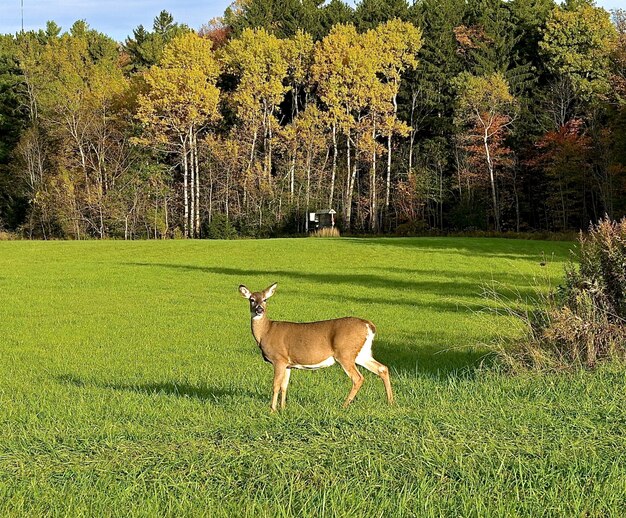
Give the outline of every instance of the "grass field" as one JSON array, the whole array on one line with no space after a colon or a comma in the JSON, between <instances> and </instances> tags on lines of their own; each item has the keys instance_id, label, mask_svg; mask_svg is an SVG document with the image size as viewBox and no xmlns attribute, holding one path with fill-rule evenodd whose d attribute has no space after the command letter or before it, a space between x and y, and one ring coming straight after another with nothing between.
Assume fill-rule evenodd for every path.
<instances>
[{"instance_id":1,"label":"grass field","mask_svg":"<svg viewBox=\"0 0 626 518\"><path fill-rule=\"evenodd\" d=\"M506 516L626 516L626 376L618 366L591 373L510 376L480 365L486 351L479 344L514 330L506 316L477 314L488 303L480 297L481 284L494 281L527 295L542 276L542 252L555 257L546 268L553 282L559 282L570 243L486 239L426 238L416 239L117 242L0 242L0 516ZM352 408L340 409L351 383L338 366L313 372L293 372L286 412L269 414L272 368L264 362L250 334L248 305L236 291L240 282L257 291L276 281L280 284L268 307L270 318L302 321L353 315L373 320L378 328L374 355L391 368L397 405L387 407L381 381L369 373Z\"/></svg>"}]
</instances>

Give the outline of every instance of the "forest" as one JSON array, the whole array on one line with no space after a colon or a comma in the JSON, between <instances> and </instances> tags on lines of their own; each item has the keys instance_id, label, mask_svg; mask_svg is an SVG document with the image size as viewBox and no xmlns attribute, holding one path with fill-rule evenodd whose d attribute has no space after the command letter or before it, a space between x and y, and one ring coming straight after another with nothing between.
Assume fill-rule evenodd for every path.
<instances>
[{"instance_id":1,"label":"forest","mask_svg":"<svg viewBox=\"0 0 626 518\"><path fill-rule=\"evenodd\" d=\"M310 231L308 213L320 209L336 209L339 229L345 234L425 234L429 232L564 232L581 229L607 215L615 220L626 215L626 10L608 12L589 1L517 0L362 0L353 7L339 0L238 0L219 17L195 29L175 21L166 10L157 15L152 28L138 27L122 43L94 30L81 19L65 30L51 20L42 30L0 35L0 230L9 235L41 239L236 238L303 234Z\"/></svg>"}]
</instances>

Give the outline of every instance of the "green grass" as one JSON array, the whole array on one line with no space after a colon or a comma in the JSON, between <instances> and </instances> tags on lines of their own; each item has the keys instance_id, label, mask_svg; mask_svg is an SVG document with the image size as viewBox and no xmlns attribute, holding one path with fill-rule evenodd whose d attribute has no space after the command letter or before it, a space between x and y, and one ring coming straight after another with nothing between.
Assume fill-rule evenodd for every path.
<instances>
[{"instance_id":1,"label":"green grass","mask_svg":"<svg viewBox=\"0 0 626 518\"><path fill-rule=\"evenodd\" d=\"M486 239L426 238L422 239L374 239L169 242L1 242L0 251L0 516L499 516L617 516L626 514L626 399L623 395L626 375L616 366L591 373L510 376L480 365L486 355L481 345L497 334L515 332L507 316L477 314L487 303L480 297L481 284L495 281L526 296L534 283L547 281L540 264L542 253L554 254L546 275L558 283L570 243ZM236 291L240 282L257 291L276 281L280 284L268 307L272 318L303 321L353 315L373 320L379 331L374 346L375 357L390 366L397 404L387 407L381 381L369 373L352 408L340 409L351 383L339 367L292 374L286 412L269 414L272 368L264 362L250 334L248 305Z\"/></svg>"}]
</instances>

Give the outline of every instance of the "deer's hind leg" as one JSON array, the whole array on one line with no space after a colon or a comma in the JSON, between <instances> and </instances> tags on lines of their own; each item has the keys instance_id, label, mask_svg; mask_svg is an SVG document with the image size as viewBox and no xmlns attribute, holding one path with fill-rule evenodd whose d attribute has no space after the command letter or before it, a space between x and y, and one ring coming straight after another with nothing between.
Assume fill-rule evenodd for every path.
<instances>
[{"instance_id":1,"label":"deer's hind leg","mask_svg":"<svg viewBox=\"0 0 626 518\"><path fill-rule=\"evenodd\" d=\"M336 360L342 367L353 383L352 388L348 396L343 405L344 409L348 407L360 389L363 383L364 379L363 375L360 373L356 367L354 360L350 360L344 359L337 357Z\"/></svg>"},{"instance_id":2,"label":"deer's hind leg","mask_svg":"<svg viewBox=\"0 0 626 518\"><path fill-rule=\"evenodd\" d=\"M381 378L384 384L387 398L389 404L393 404L394 400L390 381L389 370L386 366L374 359L372 355L372 345L375 333L368 325L368 332L364 344L356 358L355 362Z\"/></svg>"},{"instance_id":3,"label":"deer's hind leg","mask_svg":"<svg viewBox=\"0 0 626 518\"><path fill-rule=\"evenodd\" d=\"M389 369L385 365L379 362L372 358L365 360L360 360L358 365L361 365L371 372L379 376L382 380L384 384L386 392L387 398L389 404L394 404L394 399L390 380Z\"/></svg>"}]
</instances>

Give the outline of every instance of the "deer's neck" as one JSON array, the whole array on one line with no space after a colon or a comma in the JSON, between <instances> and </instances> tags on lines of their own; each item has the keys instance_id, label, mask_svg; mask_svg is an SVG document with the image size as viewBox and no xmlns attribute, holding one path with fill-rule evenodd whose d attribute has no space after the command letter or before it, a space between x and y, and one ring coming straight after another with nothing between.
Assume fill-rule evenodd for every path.
<instances>
[{"instance_id":1,"label":"deer's neck","mask_svg":"<svg viewBox=\"0 0 626 518\"><path fill-rule=\"evenodd\" d=\"M252 333L254 337L258 344L261 344L263 338L268 331L271 325L271 321L264 315L260 318L252 318L251 323Z\"/></svg>"}]
</instances>

